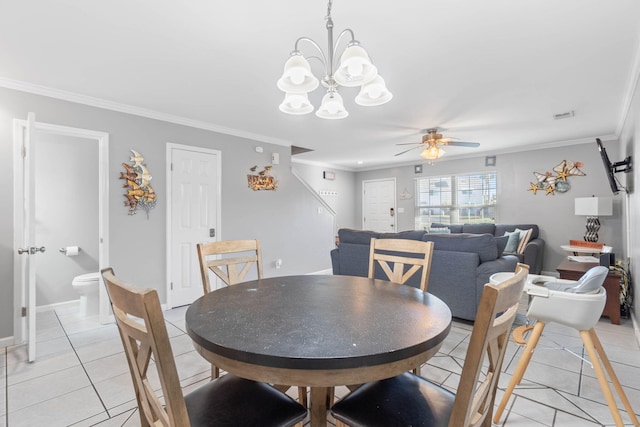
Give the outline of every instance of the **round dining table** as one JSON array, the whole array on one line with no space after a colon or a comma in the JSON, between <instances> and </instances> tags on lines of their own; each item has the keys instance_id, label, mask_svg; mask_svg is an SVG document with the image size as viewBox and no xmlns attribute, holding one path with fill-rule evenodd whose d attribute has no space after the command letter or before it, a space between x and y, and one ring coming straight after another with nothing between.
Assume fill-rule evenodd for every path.
<instances>
[{"instance_id":1,"label":"round dining table","mask_svg":"<svg viewBox=\"0 0 640 427\"><path fill-rule=\"evenodd\" d=\"M302 275L269 278L246 282L216 290L197 299L186 311L186 327L197 351L206 359L221 369L247 379L279 385L311 387L310 420L312 426L325 426L330 387L344 385L354 385L392 377L420 366L436 353L449 332L451 325L451 312L445 303L433 295L412 287L379 280L353 276L327 275Z\"/></svg>"}]
</instances>

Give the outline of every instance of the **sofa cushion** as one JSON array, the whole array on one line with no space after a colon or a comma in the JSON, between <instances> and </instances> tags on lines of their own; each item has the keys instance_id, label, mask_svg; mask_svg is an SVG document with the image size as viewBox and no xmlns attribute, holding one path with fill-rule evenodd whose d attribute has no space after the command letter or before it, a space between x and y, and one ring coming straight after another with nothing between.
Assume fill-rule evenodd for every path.
<instances>
[{"instance_id":1,"label":"sofa cushion","mask_svg":"<svg viewBox=\"0 0 640 427\"><path fill-rule=\"evenodd\" d=\"M420 241L425 233L425 231L419 230L406 230L408 231L403 231L395 233L380 233L378 238L383 239L400 239L415 240Z\"/></svg>"},{"instance_id":2,"label":"sofa cushion","mask_svg":"<svg viewBox=\"0 0 640 427\"><path fill-rule=\"evenodd\" d=\"M379 238L379 233L373 231L363 230L343 229L338 230L339 243L343 243L364 244L369 245L372 237Z\"/></svg>"},{"instance_id":3,"label":"sofa cushion","mask_svg":"<svg viewBox=\"0 0 640 427\"><path fill-rule=\"evenodd\" d=\"M462 233L481 234L488 234L495 235L495 230L496 226L492 223L478 223L474 224L463 224L462 229Z\"/></svg>"},{"instance_id":4,"label":"sofa cushion","mask_svg":"<svg viewBox=\"0 0 640 427\"><path fill-rule=\"evenodd\" d=\"M437 228L430 227L432 228L429 228L428 233L433 234L451 234L451 230L447 227Z\"/></svg>"},{"instance_id":5,"label":"sofa cushion","mask_svg":"<svg viewBox=\"0 0 640 427\"><path fill-rule=\"evenodd\" d=\"M530 239L532 233L532 229L520 230L522 229L516 228L515 231L516 232L520 233L520 241L516 252L521 254L524 253L525 248Z\"/></svg>"},{"instance_id":6,"label":"sofa cushion","mask_svg":"<svg viewBox=\"0 0 640 427\"><path fill-rule=\"evenodd\" d=\"M533 240L539 238L539 229L538 225L534 224L496 224L495 236L503 236L506 231L513 232L517 228L522 230L531 229L532 233L530 239Z\"/></svg>"},{"instance_id":7,"label":"sofa cushion","mask_svg":"<svg viewBox=\"0 0 640 427\"><path fill-rule=\"evenodd\" d=\"M502 256L508 242L509 236L498 236L500 237L495 237L498 252L497 256L498 258Z\"/></svg>"},{"instance_id":8,"label":"sofa cushion","mask_svg":"<svg viewBox=\"0 0 640 427\"><path fill-rule=\"evenodd\" d=\"M511 253L516 253L517 251L520 239L520 233L514 231L510 232L506 231L504 234L508 239L507 243L505 247L504 252Z\"/></svg>"},{"instance_id":9,"label":"sofa cushion","mask_svg":"<svg viewBox=\"0 0 640 427\"><path fill-rule=\"evenodd\" d=\"M493 235L485 234L471 234L462 233L458 234L425 234L421 240L434 242L434 250L464 252L477 253L481 262L491 261L497 259L497 244Z\"/></svg>"},{"instance_id":10,"label":"sofa cushion","mask_svg":"<svg viewBox=\"0 0 640 427\"><path fill-rule=\"evenodd\" d=\"M438 229L443 228L447 228L449 229L451 233L462 233L462 225L460 224L453 224L435 223L431 223L429 229L434 228Z\"/></svg>"}]
</instances>

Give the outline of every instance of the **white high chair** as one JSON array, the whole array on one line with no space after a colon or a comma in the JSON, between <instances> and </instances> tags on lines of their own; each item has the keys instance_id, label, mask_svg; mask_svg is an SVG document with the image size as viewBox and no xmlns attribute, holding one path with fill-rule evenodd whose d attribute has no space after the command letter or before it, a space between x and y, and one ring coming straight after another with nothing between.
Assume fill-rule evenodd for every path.
<instances>
[{"instance_id":1,"label":"white high chair","mask_svg":"<svg viewBox=\"0 0 640 427\"><path fill-rule=\"evenodd\" d=\"M591 269L578 281L558 280L551 277L531 276L525 288L530 300L527 318L536 321L533 327L524 325L514 329L513 336L517 343L526 345L513 375L493 418L493 422L497 424L516 385L520 384L546 323L555 322L578 330L611 413L617 426L623 426L623 422L604 371L606 371L633 424L638 427L640 424L624 392L609 360L593 327L598 322L606 302L606 292L602 285L608 273L608 268L600 266ZM524 332L532 330L528 340L524 340ZM492 280L500 280L492 276ZM541 282L542 286L534 283Z\"/></svg>"}]
</instances>

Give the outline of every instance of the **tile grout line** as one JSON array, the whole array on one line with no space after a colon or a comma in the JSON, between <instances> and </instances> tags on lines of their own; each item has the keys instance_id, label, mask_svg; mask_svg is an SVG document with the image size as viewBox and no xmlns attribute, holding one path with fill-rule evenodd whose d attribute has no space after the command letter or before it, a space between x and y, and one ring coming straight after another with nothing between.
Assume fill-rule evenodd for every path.
<instances>
[{"instance_id":1,"label":"tile grout line","mask_svg":"<svg viewBox=\"0 0 640 427\"><path fill-rule=\"evenodd\" d=\"M54 314L62 329L66 338L70 345L79 362L81 367L90 383L104 410L108 417L111 418L108 410L94 383L93 382L75 348L75 347L69 337L68 333L59 317L59 316L56 310L54 310Z\"/></svg>"}]
</instances>

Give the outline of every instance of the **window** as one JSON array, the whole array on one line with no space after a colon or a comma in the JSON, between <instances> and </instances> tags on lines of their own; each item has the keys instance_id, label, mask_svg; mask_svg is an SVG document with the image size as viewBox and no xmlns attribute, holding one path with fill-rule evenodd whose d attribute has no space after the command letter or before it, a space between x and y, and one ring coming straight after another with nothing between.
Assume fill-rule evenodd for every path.
<instances>
[{"instance_id":1,"label":"window","mask_svg":"<svg viewBox=\"0 0 640 427\"><path fill-rule=\"evenodd\" d=\"M432 222L447 224L478 223L487 222L495 223L497 199L496 171L491 172L463 175L417 178L415 194L415 229L427 229Z\"/></svg>"}]
</instances>

